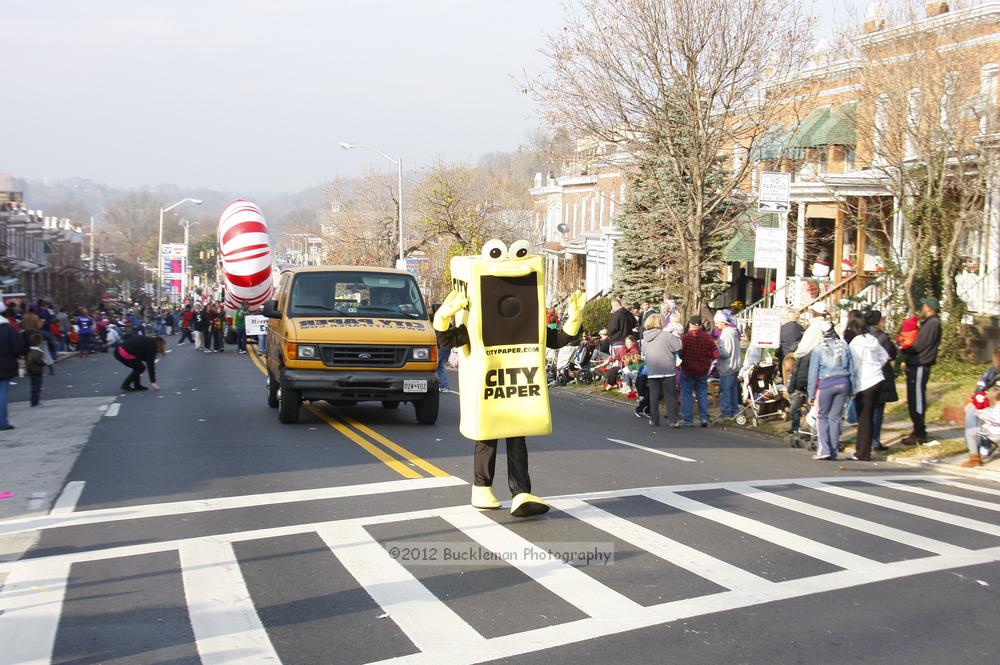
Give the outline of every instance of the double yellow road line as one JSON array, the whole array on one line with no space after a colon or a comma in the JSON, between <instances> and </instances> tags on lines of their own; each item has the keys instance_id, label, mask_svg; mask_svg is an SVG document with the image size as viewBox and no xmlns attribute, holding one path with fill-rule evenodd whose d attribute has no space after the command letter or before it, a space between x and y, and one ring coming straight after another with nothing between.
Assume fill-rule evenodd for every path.
<instances>
[{"instance_id":1,"label":"double yellow road line","mask_svg":"<svg viewBox=\"0 0 1000 665\"><path fill-rule=\"evenodd\" d=\"M406 478L419 478L424 477L418 469L433 477L446 477L451 475L348 415L341 413L333 407L324 408L315 404L307 404L309 411L397 473ZM267 377L267 371L263 361L256 351L256 347L248 345L248 356L256 367Z\"/></svg>"}]
</instances>

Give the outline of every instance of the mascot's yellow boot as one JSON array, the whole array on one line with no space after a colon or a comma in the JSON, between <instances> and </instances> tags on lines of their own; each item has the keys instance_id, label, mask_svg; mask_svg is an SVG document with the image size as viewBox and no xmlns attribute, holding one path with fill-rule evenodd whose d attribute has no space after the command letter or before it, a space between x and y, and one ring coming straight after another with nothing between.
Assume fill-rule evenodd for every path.
<instances>
[{"instance_id":1,"label":"mascot's yellow boot","mask_svg":"<svg viewBox=\"0 0 1000 665\"><path fill-rule=\"evenodd\" d=\"M551 508L540 498L529 493L520 493L513 498L511 509L511 514L516 517L524 517L544 514Z\"/></svg>"},{"instance_id":2,"label":"mascot's yellow boot","mask_svg":"<svg viewBox=\"0 0 1000 665\"><path fill-rule=\"evenodd\" d=\"M472 487L471 504L474 508L485 509L498 509L502 506L500 502L494 495L491 487L474 486Z\"/></svg>"}]
</instances>

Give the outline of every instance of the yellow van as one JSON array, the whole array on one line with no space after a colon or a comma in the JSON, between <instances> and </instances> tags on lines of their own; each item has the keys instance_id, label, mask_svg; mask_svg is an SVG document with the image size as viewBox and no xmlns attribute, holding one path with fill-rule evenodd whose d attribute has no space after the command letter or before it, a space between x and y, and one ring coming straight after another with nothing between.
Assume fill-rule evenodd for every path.
<instances>
[{"instance_id":1,"label":"yellow van","mask_svg":"<svg viewBox=\"0 0 1000 665\"><path fill-rule=\"evenodd\" d=\"M267 400L283 423L297 423L302 400L326 400L336 404L350 405L366 401L380 401L385 408L396 409L402 401L414 404L418 423L434 424L438 417L440 393L437 372L438 348L428 312L414 277L405 271L382 268L343 266L316 266L282 271L274 299L266 302L262 313L269 319L266 344Z\"/></svg>"}]
</instances>

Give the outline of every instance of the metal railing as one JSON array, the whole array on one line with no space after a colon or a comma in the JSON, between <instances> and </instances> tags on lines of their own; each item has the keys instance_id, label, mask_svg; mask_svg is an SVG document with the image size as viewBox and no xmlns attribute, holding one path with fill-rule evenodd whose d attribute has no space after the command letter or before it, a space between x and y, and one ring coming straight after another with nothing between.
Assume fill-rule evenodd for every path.
<instances>
[{"instance_id":1,"label":"metal railing","mask_svg":"<svg viewBox=\"0 0 1000 665\"><path fill-rule=\"evenodd\" d=\"M990 285L996 285L1000 279L1000 266L995 266L972 282L961 286L956 283L956 295L966 304L968 311L977 313L990 314L1000 314L1000 303L988 303Z\"/></svg>"}]
</instances>

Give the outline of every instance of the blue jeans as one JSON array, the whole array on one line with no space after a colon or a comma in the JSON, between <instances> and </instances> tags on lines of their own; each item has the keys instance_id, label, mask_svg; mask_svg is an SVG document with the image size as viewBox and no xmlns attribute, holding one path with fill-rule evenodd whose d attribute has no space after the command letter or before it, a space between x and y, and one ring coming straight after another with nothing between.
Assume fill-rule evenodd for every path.
<instances>
[{"instance_id":1,"label":"blue jeans","mask_svg":"<svg viewBox=\"0 0 1000 665\"><path fill-rule=\"evenodd\" d=\"M842 418L846 401L849 397L850 387L847 383L829 388L822 388L819 393L818 404L817 430L819 443L817 453L824 456L829 455L831 459L835 459L839 448Z\"/></svg>"},{"instance_id":2,"label":"blue jeans","mask_svg":"<svg viewBox=\"0 0 1000 665\"><path fill-rule=\"evenodd\" d=\"M972 405L967 405L965 409L964 430L967 446L970 454L979 454L980 442L980 428L981 422L978 415L978 411Z\"/></svg>"},{"instance_id":3,"label":"blue jeans","mask_svg":"<svg viewBox=\"0 0 1000 665\"><path fill-rule=\"evenodd\" d=\"M8 396L10 379L0 379L0 427L6 427L9 425L8 418Z\"/></svg>"},{"instance_id":4,"label":"blue jeans","mask_svg":"<svg viewBox=\"0 0 1000 665\"><path fill-rule=\"evenodd\" d=\"M737 375L720 375L720 404L721 416L724 418L731 418L735 416L739 409L740 402Z\"/></svg>"},{"instance_id":5,"label":"blue jeans","mask_svg":"<svg viewBox=\"0 0 1000 665\"><path fill-rule=\"evenodd\" d=\"M79 333L78 340L77 351L85 351L89 352L91 348L92 333Z\"/></svg>"},{"instance_id":6,"label":"blue jeans","mask_svg":"<svg viewBox=\"0 0 1000 665\"><path fill-rule=\"evenodd\" d=\"M449 389L448 379L445 367L446 368L450 352L448 349L439 349L439 356L437 366L437 374L439 378L439 387L443 389Z\"/></svg>"},{"instance_id":7,"label":"blue jeans","mask_svg":"<svg viewBox=\"0 0 1000 665\"><path fill-rule=\"evenodd\" d=\"M707 392L707 376L689 377L681 372L681 394L682 416L685 423L691 424L693 420L694 397L697 398L700 421L704 423L708 423Z\"/></svg>"}]
</instances>

